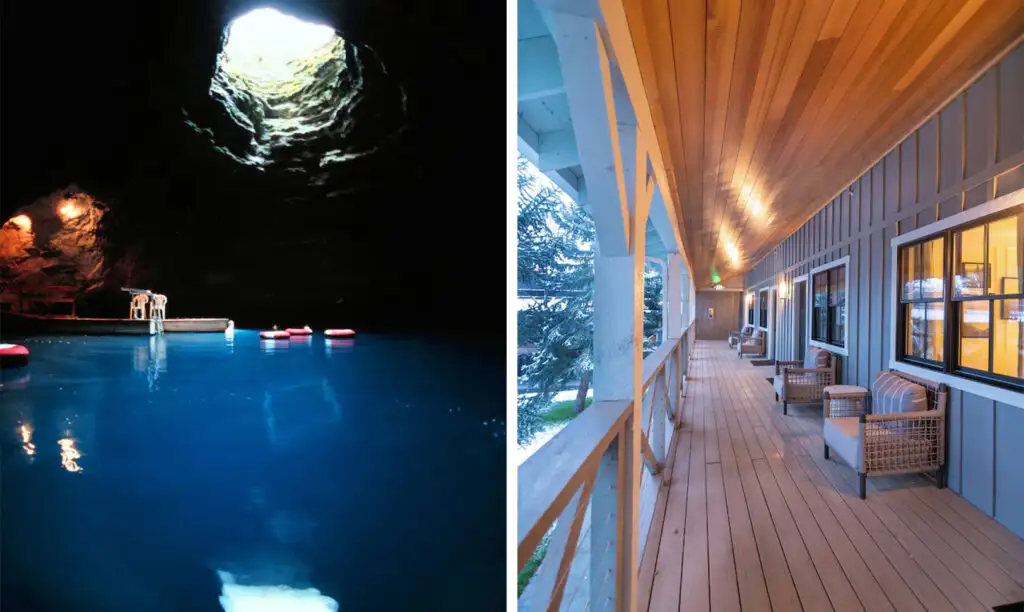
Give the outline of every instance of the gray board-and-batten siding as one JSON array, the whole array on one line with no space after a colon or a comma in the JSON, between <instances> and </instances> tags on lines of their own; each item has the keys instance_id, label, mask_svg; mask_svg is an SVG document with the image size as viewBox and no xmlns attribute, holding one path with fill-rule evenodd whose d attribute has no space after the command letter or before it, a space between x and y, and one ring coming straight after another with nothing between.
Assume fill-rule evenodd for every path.
<instances>
[{"instance_id":1,"label":"gray board-and-batten siding","mask_svg":"<svg viewBox=\"0 0 1024 612\"><path fill-rule=\"evenodd\" d=\"M847 299L849 338L848 356L842 359L842 382L868 387L875 374L889 365L892 287L891 242L894 237L941 220L1024 187L1024 45L1018 46L917 129L752 269L744 278L748 290L776 284L783 279L792 288L792 281L816 267L849 256ZM957 389L952 389L949 403L948 484L955 492L1024 538L1024 409ZM793 353L793 301L781 299L777 349L782 359L789 359Z\"/></svg>"}]
</instances>

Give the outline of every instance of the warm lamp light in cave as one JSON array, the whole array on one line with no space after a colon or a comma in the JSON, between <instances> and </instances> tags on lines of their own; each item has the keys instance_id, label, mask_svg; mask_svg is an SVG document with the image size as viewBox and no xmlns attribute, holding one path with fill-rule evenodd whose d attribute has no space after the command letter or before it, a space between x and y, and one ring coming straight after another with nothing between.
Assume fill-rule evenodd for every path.
<instances>
[{"instance_id":1,"label":"warm lamp light in cave","mask_svg":"<svg viewBox=\"0 0 1024 612\"><path fill-rule=\"evenodd\" d=\"M81 209L72 201L64 201L57 210L63 221L71 220L81 215Z\"/></svg>"},{"instance_id":2,"label":"warm lamp light in cave","mask_svg":"<svg viewBox=\"0 0 1024 612\"><path fill-rule=\"evenodd\" d=\"M19 230L26 231L31 231L32 227L32 221L26 214L20 214L16 216L11 218L9 222L14 224Z\"/></svg>"}]
</instances>

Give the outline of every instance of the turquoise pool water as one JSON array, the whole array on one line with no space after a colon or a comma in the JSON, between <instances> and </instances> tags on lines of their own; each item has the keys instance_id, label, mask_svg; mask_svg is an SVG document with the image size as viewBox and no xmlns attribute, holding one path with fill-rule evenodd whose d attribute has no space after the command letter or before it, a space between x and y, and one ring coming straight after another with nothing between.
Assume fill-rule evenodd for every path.
<instances>
[{"instance_id":1,"label":"turquoise pool water","mask_svg":"<svg viewBox=\"0 0 1024 612\"><path fill-rule=\"evenodd\" d=\"M264 342L249 330L232 334L174 334L157 337L58 337L4 338L30 347L33 361L25 369L0 371L0 438L2 446L2 609L7 610L188 611L249 610L497 610L505 607L505 502L504 349L410 338L364 336L351 341L316 338ZM251 607L255 600L275 607Z\"/></svg>"}]
</instances>

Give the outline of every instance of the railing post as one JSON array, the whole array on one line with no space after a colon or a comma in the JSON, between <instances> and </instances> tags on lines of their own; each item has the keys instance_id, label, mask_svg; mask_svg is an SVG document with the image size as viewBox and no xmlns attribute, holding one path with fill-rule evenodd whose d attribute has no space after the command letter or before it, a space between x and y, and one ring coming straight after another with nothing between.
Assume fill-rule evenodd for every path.
<instances>
[{"instance_id":1,"label":"railing post","mask_svg":"<svg viewBox=\"0 0 1024 612\"><path fill-rule=\"evenodd\" d=\"M648 436L649 442L655 458L660 465L664 467L667 456L665 448L665 432L666 410L668 405L671 401L670 388L667 383L668 369L668 363L656 375L651 390L652 400L656 400L660 391L663 396L662 401L653 401L651 408L652 412L652 422Z\"/></svg>"},{"instance_id":2,"label":"railing post","mask_svg":"<svg viewBox=\"0 0 1024 612\"><path fill-rule=\"evenodd\" d=\"M618 564L617 543L621 541L618 533L621 523L619 519L621 512L620 507L621 471L624 466L620 466L622 453L619 447L624 445L621 433L603 454L598 467L592 497L591 515L590 580L589 609L595 612L611 612L616 609L615 600L617 590L616 571Z\"/></svg>"}]
</instances>

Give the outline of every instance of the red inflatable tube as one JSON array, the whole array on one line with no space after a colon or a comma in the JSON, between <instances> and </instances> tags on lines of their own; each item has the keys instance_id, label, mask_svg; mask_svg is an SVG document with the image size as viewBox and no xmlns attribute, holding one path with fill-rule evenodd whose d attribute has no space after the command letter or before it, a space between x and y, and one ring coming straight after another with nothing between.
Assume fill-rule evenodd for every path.
<instances>
[{"instance_id":1,"label":"red inflatable tube","mask_svg":"<svg viewBox=\"0 0 1024 612\"><path fill-rule=\"evenodd\" d=\"M357 333L351 329L328 329L324 331L325 336L334 338L341 337L352 337Z\"/></svg>"},{"instance_id":2,"label":"red inflatable tube","mask_svg":"<svg viewBox=\"0 0 1024 612\"><path fill-rule=\"evenodd\" d=\"M28 363L30 354L28 349L24 346L12 344L0 344L0 369L25 367Z\"/></svg>"},{"instance_id":3,"label":"red inflatable tube","mask_svg":"<svg viewBox=\"0 0 1024 612\"><path fill-rule=\"evenodd\" d=\"M293 336L303 336L312 334L312 329L307 326L303 328L287 328L284 330Z\"/></svg>"},{"instance_id":4,"label":"red inflatable tube","mask_svg":"<svg viewBox=\"0 0 1024 612\"><path fill-rule=\"evenodd\" d=\"M289 338L291 334L287 331L279 330L272 330L268 331L261 331L259 334L260 337L264 339L285 339Z\"/></svg>"}]
</instances>

